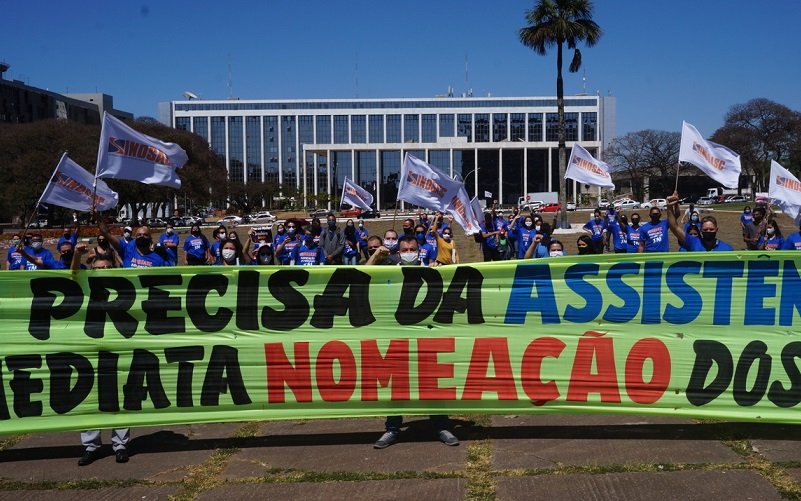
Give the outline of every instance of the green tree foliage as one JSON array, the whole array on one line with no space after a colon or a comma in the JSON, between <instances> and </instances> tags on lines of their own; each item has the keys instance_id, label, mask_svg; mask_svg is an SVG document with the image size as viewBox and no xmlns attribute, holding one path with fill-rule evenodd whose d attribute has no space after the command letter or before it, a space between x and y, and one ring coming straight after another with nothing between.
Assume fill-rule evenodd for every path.
<instances>
[{"instance_id":1,"label":"green tree foliage","mask_svg":"<svg viewBox=\"0 0 801 501\"><path fill-rule=\"evenodd\" d=\"M0 213L0 219L7 222L17 222L24 221L41 194L57 163L64 151L68 151L71 158L89 171L94 173L101 127L81 124L66 120L46 120L24 124L0 124ZM210 150L207 142L202 138L189 132L170 128L157 123L136 121L130 124L134 129L167 142L175 142L187 151L189 161L179 172L182 182L182 190L146 185L134 181L107 179L108 184L120 194L120 205L129 203L136 209L150 203L172 204L175 197L183 199L184 195L198 204L207 205L213 200L224 200L227 187L225 167L218 157ZM67 213L54 208L56 212Z\"/></svg>"},{"instance_id":2,"label":"green tree foliage","mask_svg":"<svg viewBox=\"0 0 801 501\"><path fill-rule=\"evenodd\" d=\"M801 113L792 110L783 105L764 98L755 98L746 103L733 105L724 118L724 125L714 133L711 138L714 142L724 145L740 154L743 172L754 176L755 191L767 191L769 182L770 161L775 160L790 170L798 173L801 168Z\"/></svg>"},{"instance_id":3,"label":"green tree foliage","mask_svg":"<svg viewBox=\"0 0 801 501\"><path fill-rule=\"evenodd\" d=\"M590 47L594 46L599 40L603 31L592 19L593 4L588 0L540 0L534 8L526 12L527 26L520 29L519 37L522 44L530 48L540 55L546 55L548 49L555 47L557 51L557 97L558 121L559 177L560 183L559 198L563 206L567 202L565 181L566 157L564 113L564 90L562 72L564 44L575 52L569 68L569 72L577 72L580 68L582 60L578 44L583 43ZM568 227L566 211L562 211L558 227Z\"/></svg>"}]
</instances>

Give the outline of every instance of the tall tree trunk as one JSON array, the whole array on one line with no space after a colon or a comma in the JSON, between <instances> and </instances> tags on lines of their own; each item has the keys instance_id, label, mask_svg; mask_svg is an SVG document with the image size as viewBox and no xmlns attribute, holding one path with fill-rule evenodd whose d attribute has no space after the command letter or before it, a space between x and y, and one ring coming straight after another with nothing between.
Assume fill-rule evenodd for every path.
<instances>
[{"instance_id":1,"label":"tall tree trunk","mask_svg":"<svg viewBox=\"0 0 801 501\"><path fill-rule=\"evenodd\" d=\"M563 48L563 43L560 39L557 46L557 99L558 121L558 151L559 173L559 200L561 207L557 221L557 228L569 228L566 209L567 200L565 175L566 167L566 150L565 139L566 135L564 119L564 94L562 72Z\"/></svg>"}]
</instances>

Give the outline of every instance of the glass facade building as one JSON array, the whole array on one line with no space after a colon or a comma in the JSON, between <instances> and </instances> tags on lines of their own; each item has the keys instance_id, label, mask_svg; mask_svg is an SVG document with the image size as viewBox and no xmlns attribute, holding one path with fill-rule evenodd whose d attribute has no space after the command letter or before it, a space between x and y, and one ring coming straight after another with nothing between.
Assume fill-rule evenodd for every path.
<instances>
[{"instance_id":1,"label":"glass facade building","mask_svg":"<svg viewBox=\"0 0 801 501\"><path fill-rule=\"evenodd\" d=\"M240 182L272 181L302 196L297 205L310 207L309 196L327 192L338 198L345 176L354 180L373 194L379 209L394 207L400 178L400 169L405 153L414 154L452 175L463 176L470 196L489 194L501 204L513 204L527 192L558 191L558 118L555 97L438 97L423 99L208 100L175 101L171 102L171 126L190 130L209 140L211 149L224 160L230 180ZM565 96L565 120L567 148L577 142L601 158L615 134L615 98L599 96ZM568 192L575 194L584 190L583 186L568 182Z\"/></svg>"}]
</instances>

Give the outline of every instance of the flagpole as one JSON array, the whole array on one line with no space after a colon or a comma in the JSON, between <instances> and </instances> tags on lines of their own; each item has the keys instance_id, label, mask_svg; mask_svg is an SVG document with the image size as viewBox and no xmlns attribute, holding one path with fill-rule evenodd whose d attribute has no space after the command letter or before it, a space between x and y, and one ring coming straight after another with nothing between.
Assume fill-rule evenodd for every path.
<instances>
[{"instance_id":1,"label":"flagpole","mask_svg":"<svg viewBox=\"0 0 801 501\"><path fill-rule=\"evenodd\" d=\"M396 203L394 209L393 219L392 222L392 228L391 226L392 231L395 231L395 224L397 216L398 208L398 199L396 199Z\"/></svg>"},{"instance_id":2,"label":"flagpole","mask_svg":"<svg viewBox=\"0 0 801 501\"><path fill-rule=\"evenodd\" d=\"M68 151L65 151L54 169L54 170L47 182L48 183L36 203L32 212L22 230L26 231L32 222L34 216L38 213L38 209L41 204L41 201L44 196L48 186L51 181L58 170L58 168L62 163L65 157L68 155Z\"/></svg>"},{"instance_id":3,"label":"flagpole","mask_svg":"<svg viewBox=\"0 0 801 501\"><path fill-rule=\"evenodd\" d=\"M678 193L678 189L679 177L680 167L681 161L678 161L677 164L677 168L675 185L674 190L675 193Z\"/></svg>"}]
</instances>

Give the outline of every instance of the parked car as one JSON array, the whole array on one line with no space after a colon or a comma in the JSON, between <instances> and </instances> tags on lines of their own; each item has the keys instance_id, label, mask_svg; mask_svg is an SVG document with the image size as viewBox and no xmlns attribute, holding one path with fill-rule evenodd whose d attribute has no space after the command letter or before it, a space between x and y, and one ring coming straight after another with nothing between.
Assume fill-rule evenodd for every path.
<instances>
[{"instance_id":1,"label":"parked car","mask_svg":"<svg viewBox=\"0 0 801 501\"><path fill-rule=\"evenodd\" d=\"M547 203L540 207L539 211L542 212L558 212L561 208L561 207L559 203Z\"/></svg>"},{"instance_id":2,"label":"parked car","mask_svg":"<svg viewBox=\"0 0 801 501\"><path fill-rule=\"evenodd\" d=\"M259 224L270 223L274 222L278 219L268 211L261 211L251 216L250 221L255 224Z\"/></svg>"},{"instance_id":3,"label":"parked car","mask_svg":"<svg viewBox=\"0 0 801 501\"><path fill-rule=\"evenodd\" d=\"M360 219L365 219L380 218L381 216L380 212L377 210L372 209L367 211L363 211L359 216Z\"/></svg>"},{"instance_id":4,"label":"parked car","mask_svg":"<svg viewBox=\"0 0 801 501\"><path fill-rule=\"evenodd\" d=\"M703 205L711 205L715 203L714 199L711 197L700 197L696 202L695 204L700 206Z\"/></svg>"},{"instance_id":5,"label":"parked car","mask_svg":"<svg viewBox=\"0 0 801 501\"><path fill-rule=\"evenodd\" d=\"M243 220L241 217L234 215L230 215L222 218L217 222L220 224L226 225L233 224L235 225L242 224Z\"/></svg>"},{"instance_id":6,"label":"parked car","mask_svg":"<svg viewBox=\"0 0 801 501\"><path fill-rule=\"evenodd\" d=\"M577 208L575 203L573 202L568 202L566 205L566 210L569 211L575 211L576 209Z\"/></svg>"},{"instance_id":7,"label":"parked car","mask_svg":"<svg viewBox=\"0 0 801 501\"><path fill-rule=\"evenodd\" d=\"M330 211L329 211L325 209L319 209L321 210L316 210L310 213L309 216L311 218L319 218L321 219L327 217L327 216Z\"/></svg>"},{"instance_id":8,"label":"parked car","mask_svg":"<svg viewBox=\"0 0 801 501\"><path fill-rule=\"evenodd\" d=\"M625 198L617 200L613 204L614 208L618 210L621 209L632 209L640 207L640 203L630 199Z\"/></svg>"},{"instance_id":9,"label":"parked car","mask_svg":"<svg viewBox=\"0 0 801 501\"><path fill-rule=\"evenodd\" d=\"M523 205L522 210L528 210L533 212L535 211L539 211L542 206L546 202L540 201L532 201Z\"/></svg>"},{"instance_id":10,"label":"parked car","mask_svg":"<svg viewBox=\"0 0 801 501\"><path fill-rule=\"evenodd\" d=\"M27 228L39 228L43 229L48 227L48 220L43 218L29 224Z\"/></svg>"},{"instance_id":11,"label":"parked car","mask_svg":"<svg viewBox=\"0 0 801 501\"><path fill-rule=\"evenodd\" d=\"M163 219L159 218L149 218L151 219L147 220L147 225L152 228L162 227L166 227L166 223Z\"/></svg>"},{"instance_id":12,"label":"parked car","mask_svg":"<svg viewBox=\"0 0 801 501\"><path fill-rule=\"evenodd\" d=\"M726 198L726 203L747 202L749 201L747 197L740 195L733 195L735 196L730 196Z\"/></svg>"},{"instance_id":13,"label":"parked car","mask_svg":"<svg viewBox=\"0 0 801 501\"><path fill-rule=\"evenodd\" d=\"M663 210L667 209L667 203L666 199L661 198L659 199L652 199L649 201L641 204L641 208L645 209L649 209L655 207L657 207Z\"/></svg>"},{"instance_id":14,"label":"parked car","mask_svg":"<svg viewBox=\"0 0 801 501\"><path fill-rule=\"evenodd\" d=\"M601 208L606 208L610 205L609 200L605 198L601 198L598 202L598 206Z\"/></svg>"},{"instance_id":15,"label":"parked car","mask_svg":"<svg viewBox=\"0 0 801 501\"><path fill-rule=\"evenodd\" d=\"M350 218L359 217L362 212L363 212L361 208L357 207L352 207L354 208L351 208L340 211L339 216L340 217L346 218Z\"/></svg>"},{"instance_id":16,"label":"parked car","mask_svg":"<svg viewBox=\"0 0 801 501\"><path fill-rule=\"evenodd\" d=\"M697 204L698 201L701 197L698 195L691 195L680 199L680 203L683 204Z\"/></svg>"}]
</instances>

